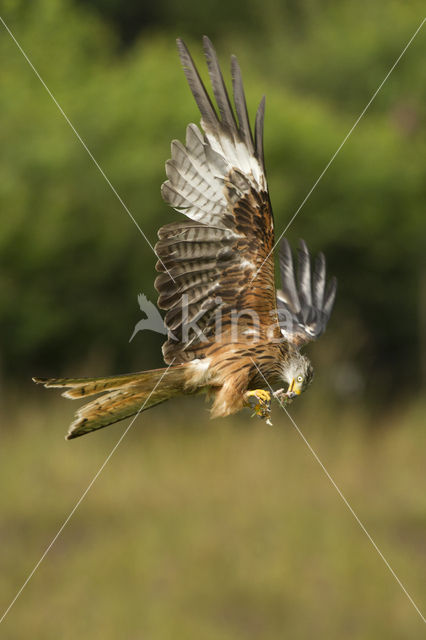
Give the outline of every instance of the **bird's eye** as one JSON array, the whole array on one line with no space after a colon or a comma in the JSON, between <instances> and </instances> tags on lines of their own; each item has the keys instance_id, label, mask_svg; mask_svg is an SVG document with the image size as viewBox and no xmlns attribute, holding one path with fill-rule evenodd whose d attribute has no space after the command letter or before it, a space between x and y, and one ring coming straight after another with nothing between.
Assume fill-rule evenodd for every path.
<instances>
[{"instance_id":1,"label":"bird's eye","mask_svg":"<svg viewBox=\"0 0 426 640\"><path fill-rule=\"evenodd\" d=\"M300 374L297 378L297 382L301 383L303 380L303 378Z\"/></svg>"}]
</instances>

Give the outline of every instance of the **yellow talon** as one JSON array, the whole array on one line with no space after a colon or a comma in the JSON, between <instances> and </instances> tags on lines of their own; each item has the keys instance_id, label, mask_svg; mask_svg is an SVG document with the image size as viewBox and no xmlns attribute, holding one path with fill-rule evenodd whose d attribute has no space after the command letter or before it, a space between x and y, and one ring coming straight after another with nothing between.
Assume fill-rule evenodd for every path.
<instances>
[{"instance_id":1,"label":"yellow talon","mask_svg":"<svg viewBox=\"0 0 426 640\"><path fill-rule=\"evenodd\" d=\"M253 390L247 391L246 395L249 397L255 397L260 401L264 403L270 403L271 399L271 395L269 391L261 389L256 389L258 390Z\"/></svg>"}]
</instances>

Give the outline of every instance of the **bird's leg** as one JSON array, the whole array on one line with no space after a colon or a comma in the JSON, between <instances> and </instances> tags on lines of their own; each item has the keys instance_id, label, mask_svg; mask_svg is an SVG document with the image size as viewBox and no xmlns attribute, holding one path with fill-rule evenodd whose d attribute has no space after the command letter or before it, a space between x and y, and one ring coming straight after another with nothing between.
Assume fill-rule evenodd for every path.
<instances>
[{"instance_id":1,"label":"bird's leg","mask_svg":"<svg viewBox=\"0 0 426 640\"><path fill-rule=\"evenodd\" d=\"M244 405L254 410L253 416L256 415L262 419L266 419L267 424L272 424L270 420L271 395L269 391L261 389L247 391L244 395Z\"/></svg>"}]
</instances>

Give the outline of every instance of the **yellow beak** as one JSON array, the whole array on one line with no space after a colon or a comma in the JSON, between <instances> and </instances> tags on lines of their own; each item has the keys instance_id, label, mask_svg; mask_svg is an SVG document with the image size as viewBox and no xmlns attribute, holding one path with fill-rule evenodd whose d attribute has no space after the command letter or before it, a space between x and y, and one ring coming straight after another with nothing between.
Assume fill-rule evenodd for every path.
<instances>
[{"instance_id":1,"label":"yellow beak","mask_svg":"<svg viewBox=\"0 0 426 640\"><path fill-rule=\"evenodd\" d=\"M300 395L301 393L301 387L296 384L296 380L294 379L292 379L291 383L288 388L287 393L288 394Z\"/></svg>"}]
</instances>

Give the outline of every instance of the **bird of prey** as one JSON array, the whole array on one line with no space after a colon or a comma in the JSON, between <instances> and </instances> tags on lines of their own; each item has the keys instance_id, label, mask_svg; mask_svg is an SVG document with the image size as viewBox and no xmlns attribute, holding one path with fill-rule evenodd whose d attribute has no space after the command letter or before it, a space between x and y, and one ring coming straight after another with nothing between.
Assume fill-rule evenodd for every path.
<instances>
[{"instance_id":1,"label":"bird of prey","mask_svg":"<svg viewBox=\"0 0 426 640\"><path fill-rule=\"evenodd\" d=\"M212 400L211 417L224 417L250 406L259 417L269 420L272 389L277 387L280 400L289 401L304 391L312 381L313 371L309 358L299 352L302 346L324 333L337 292L335 277L327 283L324 254L319 254L313 266L305 243L301 240L296 271L287 239L282 240L279 257L281 289L276 292L274 268L274 224L265 171L263 144L264 98L260 101L253 132L250 125L240 69L235 56L231 60L233 106L226 88L215 51L209 39L204 36L203 45L216 106L208 94L186 45L178 38L177 47L188 83L201 115L201 129L193 123L187 127L185 145L175 139L171 144L171 159L166 162L167 181L162 184L163 199L186 218L163 226L158 232L159 240L155 248L158 259L155 286L158 292L158 306L167 312L164 321L169 335L162 349L166 368L117 376L94 378L33 378L37 383L66 389L63 395L68 398L96 397L79 409L66 437L72 439L127 418L176 396L205 392Z\"/></svg>"}]
</instances>

